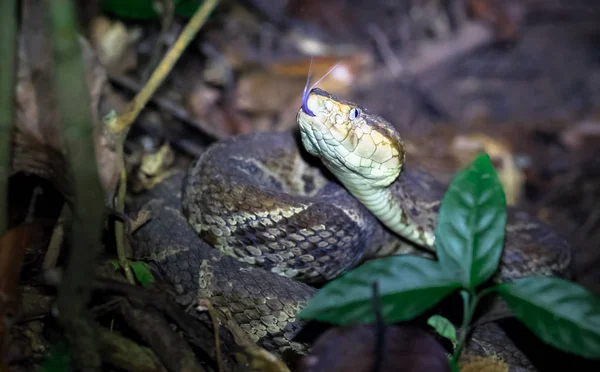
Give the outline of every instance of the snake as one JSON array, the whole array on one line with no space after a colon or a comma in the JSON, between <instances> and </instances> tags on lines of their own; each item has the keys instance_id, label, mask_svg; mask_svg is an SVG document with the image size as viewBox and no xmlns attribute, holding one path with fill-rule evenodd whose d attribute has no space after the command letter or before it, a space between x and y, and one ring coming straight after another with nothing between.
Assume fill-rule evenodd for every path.
<instances>
[{"instance_id":1,"label":"snake","mask_svg":"<svg viewBox=\"0 0 600 372\"><path fill-rule=\"evenodd\" d=\"M393 125L382 117L355 103L341 99L319 88L314 88L307 92L296 118L298 130L254 133L234 136L211 144L182 174L178 173L156 186L137 202L135 209L143 205L151 205L153 219L130 235L135 258L150 260L180 294L198 298L210 298L214 307L227 312L257 343L269 350L293 349L299 351L306 347L293 339L303 324L294 317L316 292L319 285L331 281L367 260L401 254L414 254L430 257L435 254L435 226L446 187L424 169L407 161L403 140ZM549 226L522 210L507 206L504 247L495 281L510 281L524 276L543 275L571 278L571 245ZM519 351L503 341L502 346L490 344L510 365L531 367L530 363ZM491 323L475 327L483 339L501 339L502 330Z\"/></svg>"}]
</instances>

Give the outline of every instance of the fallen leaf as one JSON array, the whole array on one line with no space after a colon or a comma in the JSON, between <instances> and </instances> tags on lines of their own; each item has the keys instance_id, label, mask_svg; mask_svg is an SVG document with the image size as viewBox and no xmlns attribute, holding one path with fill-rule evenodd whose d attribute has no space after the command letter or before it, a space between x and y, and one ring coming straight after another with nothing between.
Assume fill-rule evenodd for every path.
<instances>
[{"instance_id":1,"label":"fallen leaf","mask_svg":"<svg viewBox=\"0 0 600 372\"><path fill-rule=\"evenodd\" d=\"M470 6L475 18L485 21L493 27L495 31L497 40L514 40L518 38L524 14L524 10L520 4L508 4L495 0L470 0Z\"/></svg>"},{"instance_id":2,"label":"fallen leaf","mask_svg":"<svg viewBox=\"0 0 600 372\"><path fill-rule=\"evenodd\" d=\"M508 372L509 368L507 364L501 360L497 358L492 356L486 357L470 355L464 355L459 362L459 366L460 372Z\"/></svg>"},{"instance_id":3,"label":"fallen leaf","mask_svg":"<svg viewBox=\"0 0 600 372\"><path fill-rule=\"evenodd\" d=\"M587 146L592 147L592 146L597 147L600 143L600 121L596 120L585 120L573 126L568 126L561 134L561 141L571 149L574 150L580 150Z\"/></svg>"},{"instance_id":4,"label":"fallen leaf","mask_svg":"<svg viewBox=\"0 0 600 372\"><path fill-rule=\"evenodd\" d=\"M298 109L301 105L302 95L307 78L311 61L310 57L299 60L274 63L264 68L244 73L241 77L236 91L235 108L241 111L256 115L268 114L277 116L275 128L268 128L274 130L287 130L295 125L294 119ZM318 87L338 96L345 96L349 94L354 84L360 75L372 63L367 53L358 52L345 58L332 56L318 57L313 57L310 87L334 67L339 62L336 68L319 83Z\"/></svg>"},{"instance_id":5,"label":"fallen leaf","mask_svg":"<svg viewBox=\"0 0 600 372\"><path fill-rule=\"evenodd\" d=\"M99 62L106 67L108 72L114 74L121 74L135 68L137 64L137 55L132 47L131 40L128 30L124 23L118 20L112 21L105 17L100 16L93 19L90 23L90 41L96 52Z\"/></svg>"},{"instance_id":6,"label":"fallen leaf","mask_svg":"<svg viewBox=\"0 0 600 372\"><path fill-rule=\"evenodd\" d=\"M66 153L53 85L52 68L54 60L52 56L52 41L50 37L48 18L44 3L30 0L24 0L22 4L22 24L20 28L18 72L16 95L17 106L16 115L16 129L13 141L13 163L10 175L21 172L36 175L49 180L67 197L72 195L70 177L66 163ZM100 179L106 193L110 195L114 192L120 170L120 164L116 148L117 139L109 133L102 120L101 102L104 94L108 89L106 71L97 59L91 47L84 38L80 36L80 43L87 84L89 89L91 110L93 115L95 149Z\"/></svg>"},{"instance_id":7,"label":"fallen leaf","mask_svg":"<svg viewBox=\"0 0 600 372\"><path fill-rule=\"evenodd\" d=\"M463 167L470 163L478 154L485 152L489 155L497 171L506 195L507 204L514 205L518 202L522 194L525 178L524 172L517 166L513 155L508 145L485 134L473 133L475 134L459 135L454 138L451 147L453 154L458 161L461 167Z\"/></svg>"}]
</instances>

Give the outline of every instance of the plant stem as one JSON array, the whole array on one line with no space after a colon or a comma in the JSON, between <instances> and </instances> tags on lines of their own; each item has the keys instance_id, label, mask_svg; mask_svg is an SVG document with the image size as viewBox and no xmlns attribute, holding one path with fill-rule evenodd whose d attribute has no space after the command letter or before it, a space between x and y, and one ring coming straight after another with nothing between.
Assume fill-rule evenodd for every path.
<instances>
[{"instance_id":1,"label":"plant stem","mask_svg":"<svg viewBox=\"0 0 600 372\"><path fill-rule=\"evenodd\" d=\"M475 312L476 307L481 297L481 296L463 289L460 293L463 300L463 320L460 331L460 336L456 347L454 351L452 359L457 363L458 363L460 357L465 344L467 333L468 335L469 325Z\"/></svg>"},{"instance_id":2,"label":"plant stem","mask_svg":"<svg viewBox=\"0 0 600 372\"><path fill-rule=\"evenodd\" d=\"M126 241L124 225L123 221L115 221L115 240L118 258L119 260L120 266L124 271L126 277L130 284L135 284L135 280L127 258L125 244ZM125 211L125 201L127 181L126 169L122 163L122 165L118 187L116 205L115 207L116 211L123 214Z\"/></svg>"},{"instance_id":3,"label":"plant stem","mask_svg":"<svg viewBox=\"0 0 600 372\"><path fill-rule=\"evenodd\" d=\"M123 156L123 143L130 127L174 66L183 52L195 36L219 2L219 0L205 0L186 25L173 46L165 55L144 86L136 96L128 105L124 113L117 116L111 113L105 117L107 128L119 136L118 152L121 164L120 180L115 209L120 213L124 213L124 200L126 192L127 178ZM122 221L115 221L115 236L118 256L120 264L129 282L133 284L134 280L125 252L125 234ZM160 39L157 44L158 49L160 46ZM163 32L167 26L163 25Z\"/></svg>"},{"instance_id":4,"label":"plant stem","mask_svg":"<svg viewBox=\"0 0 600 372\"><path fill-rule=\"evenodd\" d=\"M152 74L144 87L129 104L125 112L107 124L112 132L117 133L125 132L133 123L159 86L160 86L183 52L194 38L200 29L219 2L219 0L204 0L203 4L199 8L187 24L175 43L169 50L156 69Z\"/></svg>"},{"instance_id":5,"label":"plant stem","mask_svg":"<svg viewBox=\"0 0 600 372\"><path fill-rule=\"evenodd\" d=\"M91 287L97 257L102 250L101 235L106 214L104 190L101 185L98 172L93 134L94 124L78 36L76 32L77 22L74 0L55 0L47 2L53 33L54 63L54 83L68 159L71 170L74 194L73 203L73 218L71 247L63 279L59 287L57 303L59 319L62 325L79 368L86 370L99 370L101 363L101 358L96 345L95 331L90 322L85 310L91 295Z\"/></svg>"},{"instance_id":6,"label":"plant stem","mask_svg":"<svg viewBox=\"0 0 600 372\"><path fill-rule=\"evenodd\" d=\"M4 233L8 227L8 196L9 174L11 166L11 151L12 129L14 125L15 111L15 90L16 75L15 71L17 51L17 0L2 0L0 3L0 44L3 50L2 55L2 61L0 67L0 206L0 234Z\"/></svg>"}]
</instances>

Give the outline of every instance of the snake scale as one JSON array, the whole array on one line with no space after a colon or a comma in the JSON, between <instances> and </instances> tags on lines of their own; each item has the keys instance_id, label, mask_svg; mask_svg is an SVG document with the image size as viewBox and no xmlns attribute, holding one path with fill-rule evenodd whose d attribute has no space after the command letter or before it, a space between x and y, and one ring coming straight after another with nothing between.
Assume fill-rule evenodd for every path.
<instances>
[{"instance_id":1,"label":"snake scale","mask_svg":"<svg viewBox=\"0 0 600 372\"><path fill-rule=\"evenodd\" d=\"M130 236L135 257L152 261L179 293L198 298L209 298L215 307L227 311L254 340L269 350L302 349L303 345L290 341L302 325L293 317L317 289L311 286L333 279L366 259L393 254L407 253L429 255L421 248L434 249L433 231L445 187L424 170L414 165L406 165L402 139L393 126L383 118L354 103L339 99L320 89L312 89L298 112L300 138L293 132L259 133L238 136L212 144L190 167L186 174L176 174L152 189L132 205L133 209L149 204L153 212L153 219ZM505 246L496 280L503 281L531 275L557 275L568 279L572 252L567 242L547 226L525 212L508 207ZM513 366L529 366L526 358L508 342L503 341L502 330L491 323L476 327L473 337L480 336L480 346L490 339L490 348Z\"/></svg>"}]
</instances>

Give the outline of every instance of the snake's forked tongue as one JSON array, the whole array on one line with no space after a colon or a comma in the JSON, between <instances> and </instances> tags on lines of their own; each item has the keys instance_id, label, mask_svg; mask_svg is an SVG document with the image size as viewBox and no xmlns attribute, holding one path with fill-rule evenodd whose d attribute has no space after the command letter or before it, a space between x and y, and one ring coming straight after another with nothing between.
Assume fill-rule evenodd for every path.
<instances>
[{"instance_id":1,"label":"snake's forked tongue","mask_svg":"<svg viewBox=\"0 0 600 372\"><path fill-rule=\"evenodd\" d=\"M308 115L313 117L316 116L313 111L309 109L308 104L308 98L311 91L326 77L337 68L341 61L339 61L324 75L314 84L309 88L310 78L311 80L312 64L313 60L311 56L311 58L307 79L303 92L302 99L302 110Z\"/></svg>"}]
</instances>

